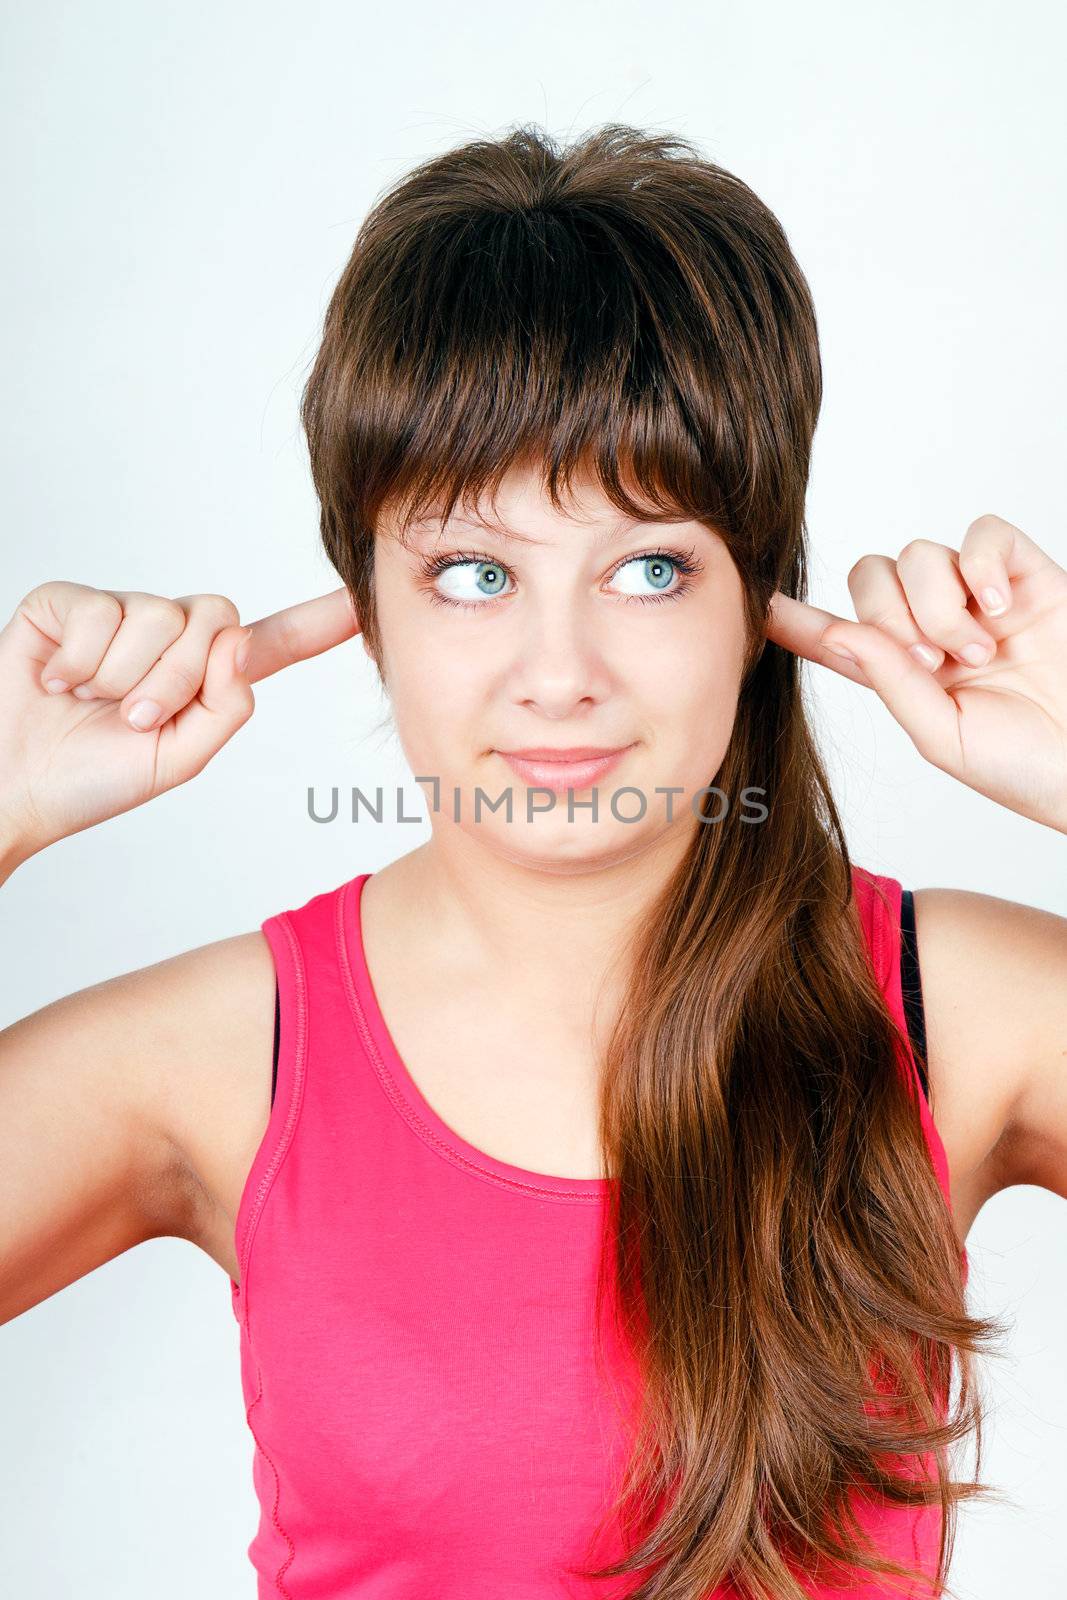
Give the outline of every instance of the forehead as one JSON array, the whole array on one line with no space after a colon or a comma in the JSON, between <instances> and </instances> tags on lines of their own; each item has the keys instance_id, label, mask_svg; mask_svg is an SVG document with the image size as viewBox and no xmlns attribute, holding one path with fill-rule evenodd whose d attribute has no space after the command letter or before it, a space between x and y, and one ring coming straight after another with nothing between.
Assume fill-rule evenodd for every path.
<instances>
[{"instance_id":1,"label":"forehead","mask_svg":"<svg viewBox=\"0 0 1067 1600\"><path fill-rule=\"evenodd\" d=\"M631 505L624 510L608 496L596 475L581 469L559 488L558 503L554 503L542 472L535 467L514 465L484 491L467 493L453 487L454 498L450 515L448 492L431 492L419 502L399 498L387 505L378 521L379 529L402 544L423 547L449 537L469 533L492 537L508 545L536 545L552 538L559 528L582 532L595 547L626 536L639 527L691 524L690 513L654 506L625 473L624 478Z\"/></svg>"}]
</instances>

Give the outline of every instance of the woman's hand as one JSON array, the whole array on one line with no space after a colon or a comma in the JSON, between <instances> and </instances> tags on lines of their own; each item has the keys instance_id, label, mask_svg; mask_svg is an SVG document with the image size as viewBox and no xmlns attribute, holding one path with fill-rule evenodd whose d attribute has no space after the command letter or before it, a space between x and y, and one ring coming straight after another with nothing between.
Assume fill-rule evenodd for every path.
<instances>
[{"instance_id":1,"label":"woman's hand","mask_svg":"<svg viewBox=\"0 0 1067 1600\"><path fill-rule=\"evenodd\" d=\"M969 525L959 550L923 538L910 541L895 560L879 554L864 555L849 572L848 583L858 620L851 622L778 593L773 598L766 632L769 639L876 691L926 760L990 799L1034 820L1067 833L1067 573L1016 526L988 514ZM976 647L987 657L969 662ZM920 646L932 652L925 665ZM854 661L834 651L850 651ZM998 607L990 590L1005 602Z\"/></svg>"},{"instance_id":2,"label":"woman's hand","mask_svg":"<svg viewBox=\"0 0 1067 1600\"><path fill-rule=\"evenodd\" d=\"M0 633L0 851L14 865L53 842L141 804L196 775L253 713L252 682L332 647L359 632L344 588L267 616L244 629L234 603L222 595L200 594L171 599L146 593L101 590L69 581L45 582L26 595Z\"/></svg>"}]
</instances>

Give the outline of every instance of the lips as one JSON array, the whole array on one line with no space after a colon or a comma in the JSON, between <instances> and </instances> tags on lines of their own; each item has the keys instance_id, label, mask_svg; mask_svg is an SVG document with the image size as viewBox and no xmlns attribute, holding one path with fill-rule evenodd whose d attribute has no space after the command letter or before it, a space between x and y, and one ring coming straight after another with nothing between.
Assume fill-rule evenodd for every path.
<instances>
[{"instance_id":1,"label":"lips","mask_svg":"<svg viewBox=\"0 0 1067 1600\"><path fill-rule=\"evenodd\" d=\"M527 747L498 753L506 757L558 761L574 761L602 759L621 752L625 747L605 747L579 746L562 748L546 747Z\"/></svg>"},{"instance_id":2,"label":"lips","mask_svg":"<svg viewBox=\"0 0 1067 1600\"><path fill-rule=\"evenodd\" d=\"M496 751L526 784L563 794L570 790L580 791L590 787L616 767L632 746L611 748L582 746L565 749L545 747L515 751Z\"/></svg>"}]
</instances>

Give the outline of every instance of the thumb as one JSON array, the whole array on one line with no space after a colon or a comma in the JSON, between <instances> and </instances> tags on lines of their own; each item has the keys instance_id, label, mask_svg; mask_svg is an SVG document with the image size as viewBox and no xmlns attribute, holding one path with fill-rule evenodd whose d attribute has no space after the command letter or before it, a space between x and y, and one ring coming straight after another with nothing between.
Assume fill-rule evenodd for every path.
<instances>
[{"instance_id":1,"label":"thumb","mask_svg":"<svg viewBox=\"0 0 1067 1600\"><path fill-rule=\"evenodd\" d=\"M165 778L164 787L171 787L197 774L251 716L255 705L253 693L241 661L242 654L247 665L250 628L235 625L219 631L211 645L200 690L190 702L161 728L159 738L159 767Z\"/></svg>"},{"instance_id":2,"label":"thumb","mask_svg":"<svg viewBox=\"0 0 1067 1600\"><path fill-rule=\"evenodd\" d=\"M919 664L901 643L873 624L853 623L838 620L821 633L819 645L835 655L842 650L851 655L867 683L885 704L922 754L931 760L944 759L944 752L959 744L957 704L936 679L936 675Z\"/></svg>"}]
</instances>

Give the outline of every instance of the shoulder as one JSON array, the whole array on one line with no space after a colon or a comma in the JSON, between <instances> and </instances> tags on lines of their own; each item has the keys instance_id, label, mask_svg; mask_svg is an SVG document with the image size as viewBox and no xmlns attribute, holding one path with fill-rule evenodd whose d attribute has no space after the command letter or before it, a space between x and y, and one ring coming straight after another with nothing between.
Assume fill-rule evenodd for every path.
<instances>
[{"instance_id":1,"label":"shoulder","mask_svg":"<svg viewBox=\"0 0 1067 1600\"><path fill-rule=\"evenodd\" d=\"M193 949L129 977L130 992L153 1038L152 1054L157 1063L155 1112L179 1158L187 1192L182 1201L183 1233L236 1278L233 1233L245 1184L271 1118L277 989L280 981L283 1004L302 965L332 958L342 896L353 880L346 880L266 919L257 929Z\"/></svg>"},{"instance_id":2,"label":"shoulder","mask_svg":"<svg viewBox=\"0 0 1067 1600\"><path fill-rule=\"evenodd\" d=\"M187 1238L198 1245L225 1228L225 1218L241 1179L269 1119L276 966L264 932L256 929L190 949L110 980L72 999L93 1004L96 1029L107 1038L113 1070L130 1116L155 1129L170 1154L170 1176L163 1194L159 1231Z\"/></svg>"},{"instance_id":3,"label":"shoulder","mask_svg":"<svg viewBox=\"0 0 1067 1600\"><path fill-rule=\"evenodd\" d=\"M205 1227L241 1180L240 1163L268 1119L275 972L267 939L258 931L203 946L73 992L14 1022L0 1033L0 1217L0 1320L19 1312L139 1242L167 1234L203 1243Z\"/></svg>"},{"instance_id":4,"label":"shoulder","mask_svg":"<svg viewBox=\"0 0 1067 1600\"><path fill-rule=\"evenodd\" d=\"M184 1209L191 1220L185 1235L201 1245L218 1230L226 1238L246 1172L269 1120L275 1001L276 967L270 943L262 930L252 930L192 949L122 979L122 1005L137 1017L153 1071L154 1112L180 1159L188 1190Z\"/></svg>"},{"instance_id":5,"label":"shoulder","mask_svg":"<svg viewBox=\"0 0 1067 1600\"><path fill-rule=\"evenodd\" d=\"M1067 920L1049 911L984 894L949 888L917 888L913 893L915 931L926 1026L930 1103L953 1170L954 1185L969 1193L974 1213L992 1194L1018 1183L1037 1183L1063 1194L1067 1188Z\"/></svg>"},{"instance_id":6,"label":"shoulder","mask_svg":"<svg viewBox=\"0 0 1067 1600\"><path fill-rule=\"evenodd\" d=\"M85 1079L83 1098L102 1101L128 1121L161 1134L166 1143L185 1153L196 1144L192 1134L212 1080L232 1083L253 1070L256 1051L265 1038L269 1057L273 1024L274 962L267 938L258 930L190 949L147 966L119 974L59 998L10 1026L4 1036L26 1056L50 1057L56 1070L65 1065Z\"/></svg>"}]
</instances>

